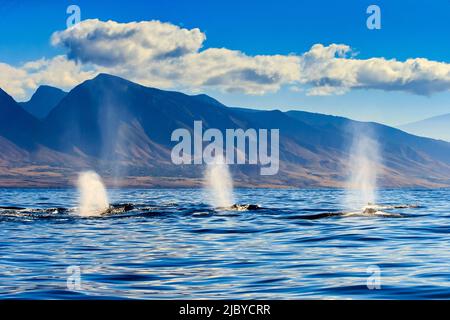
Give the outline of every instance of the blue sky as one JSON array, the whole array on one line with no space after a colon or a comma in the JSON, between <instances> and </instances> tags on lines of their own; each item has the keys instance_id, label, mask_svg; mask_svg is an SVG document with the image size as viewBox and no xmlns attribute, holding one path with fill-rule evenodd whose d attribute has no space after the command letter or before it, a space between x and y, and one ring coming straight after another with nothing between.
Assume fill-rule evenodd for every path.
<instances>
[{"instance_id":1,"label":"blue sky","mask_svg":"<svg viewBox=\"0 0 450 320\"><path fill-rule=\"evenodd\" d=\"M49 43L53 32L66 29L67 5L74 4L80 6L82 20L96 18L103 21L112 20L119 22L158 20L188 29L199 28L206 36L202 50L209 48L224 48L241 51L248 55L277 55L302 54L318 43L328 45L333 43L350 45L360 60L378 57L403 61L409 58L423 58L439 62L450 63L450 37L450 0L424 1L281 1L105 1L23 1L1 0L0 5L0 62L15 66L44 57L48 58L64 53L64 48L56 48ZM348 116L356 119L377 121L391 124L401 124L436 115L450 112L450 94L448 90L434 93L430 96L417 95L407 92L370 89L353 89L342 95L311 96L302 91L293 91L284 86L280 90L259 95L223 91L210 88L206 92L228 104L261 108L299 109ZM379 4L382 14L382 30L369 30L366 26L366 8L371 4Z\"/></svg>"}]
</instances>

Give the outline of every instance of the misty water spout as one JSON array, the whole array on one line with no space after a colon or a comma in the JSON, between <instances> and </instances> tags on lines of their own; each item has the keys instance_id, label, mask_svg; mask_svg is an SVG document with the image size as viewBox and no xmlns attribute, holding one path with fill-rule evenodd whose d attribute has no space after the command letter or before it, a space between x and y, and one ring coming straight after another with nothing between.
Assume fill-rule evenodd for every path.
<instances>
[{"instance_id":1,"label":"misty water spout","mask_svg":"<svg viewBox=\"0 0 450 320\"><path fill-rule=\"evenodd\" d=\"M230 207L234 204L233 187L233 182L227 165L222 155L217 155L212 162L207 165L205 176L206 183L205 187L209 194L209 201L212 206L216 208L225 208Z\"/></svg>"},{"instance_id":2,"label":"misty water spout","mask_svg":"<svg viewBox=\"0 0 450 320\"><path fill-rule=\"evenodd\" d=\"M377 197L377 178L380 165L380 155L378 143L374 137L370 129L366 128L353 129L353 142L350 150L349 167L349 178L347 182L347 191L346 202L345 204L347 208L366 207L376 203Z\"/></svg>"},{"instance_id":3,"label":"misty water spout","mask_svg":"<svg viewBox=\"0 0 450 320\"><path fill-rule=\"evenodd\" d=\"M92 171L87 171L79 174L77 185L79 193L79 204L78 208L80 216L98 216L107 211L109 207L109 202L107 193L103 183L99 175Z\"/></svg>"}]
</instances>

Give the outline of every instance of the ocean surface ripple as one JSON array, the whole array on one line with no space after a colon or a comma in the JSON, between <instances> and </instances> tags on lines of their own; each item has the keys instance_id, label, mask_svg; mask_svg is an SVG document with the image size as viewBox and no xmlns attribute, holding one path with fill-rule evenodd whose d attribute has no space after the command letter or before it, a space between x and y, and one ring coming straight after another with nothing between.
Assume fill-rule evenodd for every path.
<instances>
[{"instance_id":1,"label":"ocean surface ripple","mask_svg":"<svg viewBox=\"0 0 450 320\"><path fill-rule=\"evenodd\" d=\"M192 189L136 189L108 190L113 207L100 217L81 217L76 214L77 194L75 189L0 189L0 299L104 299L108 298L169 299L295 299L309 298L330 299L340 298L369 299L450 299L450 189L428 190L417 189L399 190L379 190L380 214L364 214L357 208L349 212L342 208L343 190L302 190L236 189L235 196L237 203L259 205L250 207L210 208L204 190ZM80 270L80 287L68 289L67 284L74 266ZM372 270L378 270L379 289L370 289L368 285L374 275Z\"/></svg>"}]
</instances>

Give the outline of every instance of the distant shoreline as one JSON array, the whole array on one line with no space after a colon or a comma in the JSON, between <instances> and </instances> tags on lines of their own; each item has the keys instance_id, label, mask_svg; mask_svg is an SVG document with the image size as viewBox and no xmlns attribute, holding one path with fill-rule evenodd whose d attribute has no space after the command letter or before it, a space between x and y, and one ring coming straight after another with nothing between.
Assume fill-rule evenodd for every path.
<instances>
[{"instance_id":1,"label":"distant shoreline","mask_svg":"<svg viewBox=\"0 0 450 320\"><path fill-rule=\"evenodd\" d=\"M116 184L110 183L107 178L106 187L109 189L153 189L157 190L172 189L200 189L205 188L204 184L202 180L192 180L190 184L176 183L166 184L162 183L134 184ZM336 186L316 185L305 185L301 186L291 185L267 184L245 184L235 181L234 186L235 189L261 189L300 190L322 190L346 190L345 185ZM59 189L63 190L68 189L76 189L75 183L47 183L43 182L39 183L12 181L5 182L0 179L0 189ZM450 186L426 186L420 185L400 186L378 185L378 190L388 189L397 190L407 190L416 189L421 190L446 189L450 189Z\"/></svg>"}]
</instances>

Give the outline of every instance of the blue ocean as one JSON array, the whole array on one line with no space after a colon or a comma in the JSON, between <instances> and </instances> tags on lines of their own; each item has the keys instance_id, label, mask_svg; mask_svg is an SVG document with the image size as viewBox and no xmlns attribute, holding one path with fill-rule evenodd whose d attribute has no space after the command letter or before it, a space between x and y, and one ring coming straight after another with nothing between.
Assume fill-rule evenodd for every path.
<instances>
[{"instance_id":1,"label":"blue ocean","mask_svg":"<svg viewBox=\"0 0 450 320\"><path fill-rule=\"evenodd\" d=\"M345 214L342 202L345 190L318 189L314 190L236 189L235 194L236 203L256 205L249 207L215 209L209 206L203 189L108 189L112 209L110 214L94 217L81 217L72 210L77 206L77 192L73 189L0 189L0 299L424 299L450 299L450 189L425 190L421 189L382 190L378 191L378 203L384 206L383 214Z\"/></svg>"}]
</instances>

